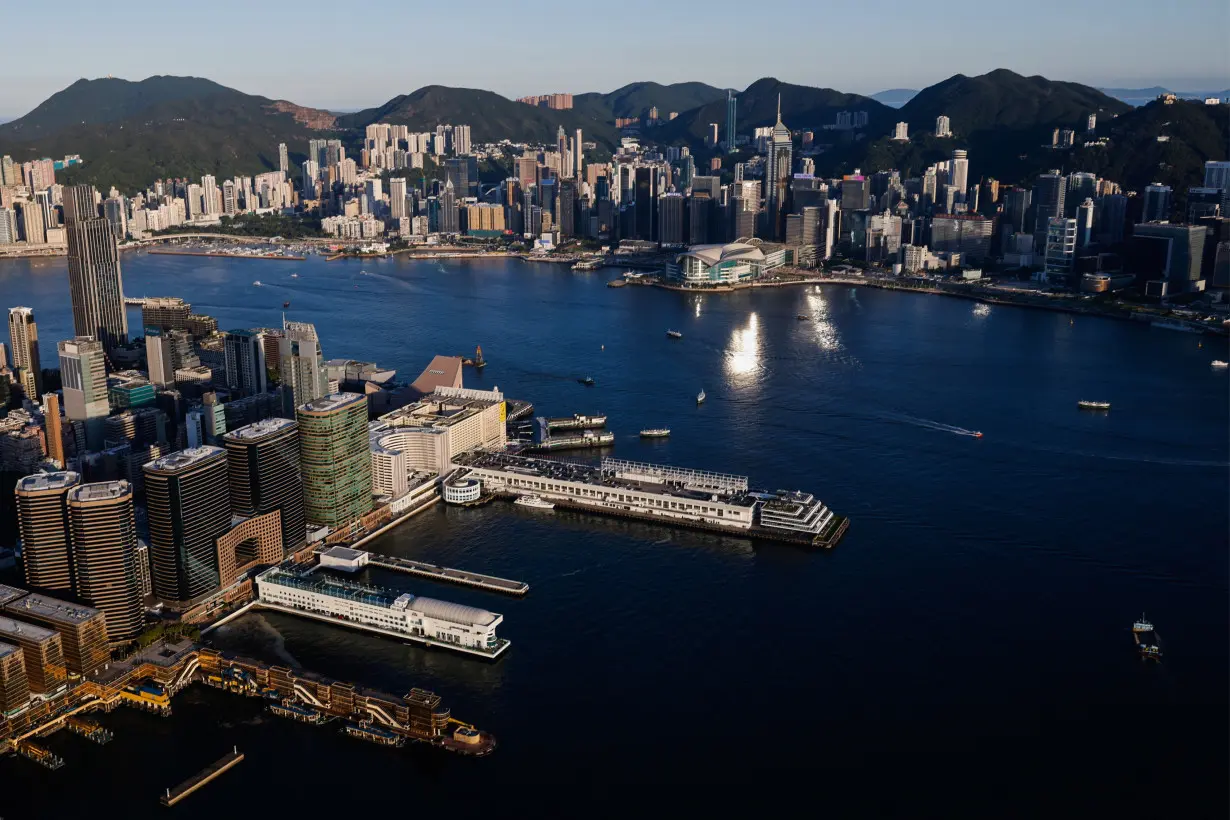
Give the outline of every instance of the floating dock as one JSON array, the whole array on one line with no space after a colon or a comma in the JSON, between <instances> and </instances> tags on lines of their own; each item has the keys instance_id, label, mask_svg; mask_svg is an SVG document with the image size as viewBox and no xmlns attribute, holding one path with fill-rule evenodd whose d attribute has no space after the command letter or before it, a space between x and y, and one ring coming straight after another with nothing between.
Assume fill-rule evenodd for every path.
<instances>
[{"instance_id":1,"label":"floating dock","mask_svg":"<svg viewBox=\"0 0 1230 820\"><path fill-rule=\"evenodd\" d=\"M166 806L173 806L236 765L244 759L244 755L238 752L237 747L232 751L184 782L173 788L168 788L159 801Z\"/></svg>"},{"instance_id":2,"label":"floating dock","mask_svg":"<svg viewBox=\"0 0 1230 820\"><path fill-rule=\"evenodd\" d=\"M484 574L437 566L432 564L391 556L369 553L368 564L391 570L403 572L436 581L457 584L515 596L523 596L529 592L529 583Z\"/></svg>"}]
</instances>

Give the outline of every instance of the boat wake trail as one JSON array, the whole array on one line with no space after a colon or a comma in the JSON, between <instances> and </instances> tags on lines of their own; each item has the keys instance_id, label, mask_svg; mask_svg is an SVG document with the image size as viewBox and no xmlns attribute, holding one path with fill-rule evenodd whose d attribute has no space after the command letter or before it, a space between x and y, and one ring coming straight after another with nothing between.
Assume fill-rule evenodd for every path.
<instances>
[{"instance_id":1,"label":"boat wake trail","mask_svg":"<svg viewBox=\"0 0 1230 820\"><path fill-rule=\"evenodd\" d=\"M973 437L980 437L980 434L976 431L927 419L920 418L898 413L881 413L880 417L887 420L958 435Z\"/></svg>"}]
</instances>

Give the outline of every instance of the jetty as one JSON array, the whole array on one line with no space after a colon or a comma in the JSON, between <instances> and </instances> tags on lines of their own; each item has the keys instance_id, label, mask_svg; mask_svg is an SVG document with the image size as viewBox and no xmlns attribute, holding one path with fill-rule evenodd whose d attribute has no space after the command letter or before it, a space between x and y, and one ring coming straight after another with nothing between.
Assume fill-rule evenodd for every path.
<instances>
[{"instance_id":1,"label":"jetty","mask_svg":"<svg viewBox=\"0 0 1230 820\"><path fill-rule=\"evenodd\" d=\"M244 755L235 747L232 752L225 755L190 778L173 788L168 788L159 801L166 806L173 806L238 764L244 759Z\"/></svg>"},{"instance_id":2,"label":"jetty","mask_svg":"<svg viewBox=\"0 0 1230 820\"><path fill-rule=\"evenodd\" d=\"M403 572L436 581L461 585L514 596L523 596L529 592L529 583L484 574L437 566L432 564L391 556L380 555L372 553L369 558L368 564L391 570Z\"/></svg>"}]
</instances>

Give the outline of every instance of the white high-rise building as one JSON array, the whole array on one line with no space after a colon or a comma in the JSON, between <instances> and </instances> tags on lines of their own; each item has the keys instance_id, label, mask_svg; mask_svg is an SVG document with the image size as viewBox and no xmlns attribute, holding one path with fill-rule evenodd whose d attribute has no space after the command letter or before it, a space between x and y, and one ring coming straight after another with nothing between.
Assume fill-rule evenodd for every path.
<instances>
[{"instance_id":1,"label":"white high-rise building","mask_svg":"<svg viewBox=\"0 0 1230 820\"><path fill-rule=\"evenodd\" d=\"M954 149L950 166L950 184L959 192L964 195L968 187L968 164L967 151L960 149Z\"/></svg>"},{"instance_id":2,"label":"white high-rise building","mask_svg":"<svg viewBox=\"0 0 1230 820\"><path fill-rule=\"evenodd\" d=\"M406 196L407 188L406 179L401 177L395 177L390 179L389 184L390 206L390 216L395 219L403 218L407 216L407 209Z\"/></svg>"},{"instance_id":3,"label":"white high-rise building","mask_svg":"<svg viewBox=\"0 0 1230 820\"><path fill-rule=\"evenodd\" d=\"M204 175L201 184L203 204L203 213L207 215L216 215L221 213L221 199L215 177L211 175Z\"/></svg>"},{"instance_id":4,"label":"white high-rise building","mask_svg":"<svg viewBox=\"0 0 1230 820\"><path fill-rule=\"evenodd\" d=\"M1086 131L1091 133L1096 131L1097 116L1095 112L1088 115L1087 120Z\"/></svg>"},{"instance_id":5,"label":"white high-rise building","mask_svg":"<svg viewBox=\"0 0 1230 820\"><path fill-rule=\"evenodd\" d=\"M898 141L909 141L908 130L908 123L904 122L898 122L895 127L893 140Z\"/></svg>"},{"instance_id":6,"label":"white high-rise building","mask_svg":"<svg viewBox=\"0 0 1230 820\"><path fill-rule=\"evenodd\" d=\"M952 136L949 117L941 115L936 118L935 133L936 137L944 138Z\"/></svg>"},{"instance_id":7,"label":"white high-rise building","mask_svg":"<svg viewBox=\"0 0 1230 820\"><path fill-rule=\"evenodd\" d=\"M287 175L289 172L289 162L287 145L284 143L280 143L278 147L279 155L279 169L283 175Z\"/></svg>"},{"instance_id":8,"label":"white high-rise building","mask_svg":"<svg viewBox=\"0 0 1230 820\"><path fill-rule=\"evenodd\" d=\"M454 153L457 155L467 155L471 153L470 125L457 125L452 128Z\"/></svg>"},{"instance_id":9,"label":"white high-rise building","mask_svg":"<svg viewBox=\"0 0 1230 820\"><path fill-rule=\"evenodd\" d=\"M577 128L575 134L575 139L573 149L574 177L579 180L582 176L582 161L583 157L582 138L582 129Z\"/></svg>"}]
</instances>

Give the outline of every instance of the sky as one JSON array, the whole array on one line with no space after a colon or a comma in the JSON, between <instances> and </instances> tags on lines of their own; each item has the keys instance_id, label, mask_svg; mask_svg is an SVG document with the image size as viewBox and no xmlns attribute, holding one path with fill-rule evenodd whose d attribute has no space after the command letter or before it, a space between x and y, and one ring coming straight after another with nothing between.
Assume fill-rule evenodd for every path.
<instances>
[{"instance_id":1,"label":"sky","mask_svg":"<svg viewBox=\"0 0 1230 820\"><path fill-rule=\"evenodd\" d=\"M766 42L767 25L756 19L768 6L730 0L678 1L622 0L605 7L527 0L513 4L487 0L469 0L465 5L378 0L352 5L329 0L169 0L117 13L115 5L91 0L58 0L54 16L38 3L4 3L5 30L43 35L6 38L0 80L0 120L20 116L77 79L114 76L136 81L155 74L202 76L246 92L321 108L358 110L429 84L484 88L512 97L533 93L609 91L633 81L701 81L720 87L744 88L760 77L867 94L890 88L922 88L957 73L980 74L998 68L1097 86L1136 87L1163 85L1178 90L1219 90L1230 85L1230 4L1224 0L1168 0L1163 9L1145 0L1034 0L1010 5L970 0L882 0L870 6L857 0L775 0L771 18L792 21L782 43Z\"/></svg>"}]
</instances>

